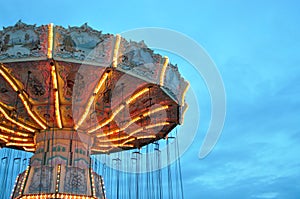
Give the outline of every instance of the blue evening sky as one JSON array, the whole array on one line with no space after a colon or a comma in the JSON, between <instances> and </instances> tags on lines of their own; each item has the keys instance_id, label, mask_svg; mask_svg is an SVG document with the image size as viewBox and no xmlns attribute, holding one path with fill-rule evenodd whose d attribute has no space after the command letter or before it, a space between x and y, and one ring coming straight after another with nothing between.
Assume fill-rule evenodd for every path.
<instances>
[{"instance_id":1,"label":"blue evening sky","mask_svg":"<svg viewBox=\"0 0 300 199\"><path fill-rule=\"evenodd\" d=\"M182 167L185 197L189 199L219 199L223 198L236 199L300 199L300 55L300 1L267 0L261 1L218 0L152 1L102 1L98 0L90 1L65 1L61 0L43 1L33 1L13 0L1 2L0 17L0 26L13 26L20 18L25 23L38 25L52 23L65 26L79 26L86 22L93 28L114 34L137 28L150 27L168 28L182 33L190 37L203 46L216 64L223 78L227 99L227 113L223 132L217 144L211 153L203 159L198 158L199 149L202 143L209 121L209 97L197 92L198 99L202 100L200 107L201 117L199 129L194 141L182 158ZM192 83L192 89L197 90L197 83ZM186 79L192 78L192 74L186 73ZM203 82L198 85L204 89Z\"/></svg>"}]
</instances>

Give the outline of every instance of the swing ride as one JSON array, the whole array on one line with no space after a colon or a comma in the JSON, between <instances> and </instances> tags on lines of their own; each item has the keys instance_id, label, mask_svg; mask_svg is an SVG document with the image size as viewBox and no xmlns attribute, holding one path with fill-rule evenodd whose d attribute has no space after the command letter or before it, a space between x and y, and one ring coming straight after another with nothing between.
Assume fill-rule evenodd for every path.
<instances>
[{"instance_id":1,"label":"swing ride","mask_svg":"<svg viewBox=\"0 0 300 199\"><path fill-rule=\"evenodd\" d=\"M181 77L177 67L169 63L169 59L153 52L142 42L128 41L119 35L105 34L90 27L86 24L79 27L70 27L66 28L52 24L39 26L26 24L20 21L14 26L4 27L0 34L0 147L2 148L0 182L1 187L8 185L8 189L12 189L11 198L16 199L59 198L80 199L131 198L183 198L181 181L172 182L172 178L181 179L179 160L165 168L161 168L160 141L165 140L167 146L175 136L174 128L183 122L183 116L187 106L184 99L189 84ZM171 156L179 155L177 140L171 143L174 148L167 147L167 162ZM13 189L11 177L18 175ZM152 172L142 172L142 167L147 170ZM147 154L152 154L154 158L148 158ZM166 184L163 180L164 176L168 179ZM1 198L7 197L3 191ZM125 172L130 168L132 172ZM145 159L140 158L144 155Z\"/></svg>"}]
</instances>

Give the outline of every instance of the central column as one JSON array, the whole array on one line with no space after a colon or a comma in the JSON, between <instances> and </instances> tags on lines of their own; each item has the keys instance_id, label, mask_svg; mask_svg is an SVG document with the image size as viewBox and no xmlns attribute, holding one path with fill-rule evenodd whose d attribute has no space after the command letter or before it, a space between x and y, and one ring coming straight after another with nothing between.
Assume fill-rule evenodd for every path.
<instances>
[{"instance_id":1,"label":"central column","mask_svg":"<svg viewBox=\"0 0 300 199\"><path fill-rule=\"evenodd\" d=\"M36 151L35 155L31 159L30 166L49 165L53 166L59 164L64 165L81 168L90 168L90 149L93 143L92 137L89 136L83 133L71 130L59 129L50 129L37 134L35 139L36 143Z\"/></svg>"},{"instance_id":2,"label":"central column","mask_svg":"<svg viewBox=\"0 0 300 199\"><path fill-rule=\"evenodd\" d=\"M93 138L83 133L71 130L61 129L50 129L38 133L35 138L36 144L36 152L31 159L30 165L26 171L19 175L16 186L13 193L13 198L71 198L75 199L84 198L103 199L105 198L103 182L102 178L91 169L90 149L93 143Z\"/></svg>"}]
</instances>

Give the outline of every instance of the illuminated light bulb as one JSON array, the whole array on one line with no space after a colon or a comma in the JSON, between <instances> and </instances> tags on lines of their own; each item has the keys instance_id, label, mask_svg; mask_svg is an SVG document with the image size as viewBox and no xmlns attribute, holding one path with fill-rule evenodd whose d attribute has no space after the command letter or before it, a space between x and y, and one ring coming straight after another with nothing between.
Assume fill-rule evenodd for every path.
<instances>
[{"instance_id":1,"label":"illuminated light bulb","mask_svg":"<svg viewBox=\"0 0 300 199\"><path fill-rule=\"evenodd\" d=\"M125 139L127 139L131 136L126 135L128 136L124 136L115 138L110 138L106 140L101 140L103 139L100 140L99 138L98 142L102 143L109 142L117 141Z\"/></svg>"},{"instance_id":2,"label":"illuminated light bulb","mask_svg":"<svg viewBox=\"0 0 300 199\"><path fill-rule=\"evenodd\" d=\"M165 61L162 68L160 78L160 85L163 86L164 82L165 75L166 69L169 63L169 58L165 56L164 59L165 57Z\"/></svg>"},{"instance_id":3,"label":"illuminated light bulb","mask_svg":"<svg viewBox=\"0 0 300 199\"><path fill-rule=\"evenodd\" d=\"M171 124L168 122L160 122L162 123L158 123L146 126L145 128L148 129L152 128L166 125Z\"/></svg>"},{"instance_id":4,"label":"illuminated light bulb","mask_svg":"<svg viewBox=\"0 0 300 199\"><path fill-rule=\"evenodd\" d=\"M8 139L8 136L0 134L0 137L7 139ZM0 128L2 131L3 129Z\"/></svg>"},{"instance_id":5,"label":"illuminated light bulb","mask_svg":"<svg viewBox=\"0 0 300 199\"><path fill-rule=\"evenodd\" d=\"M121 131L124 131L126 129L132 124L136 122L142 118L139 116L137 117L136 117L131 120L121 128L116 130L114 130L104 134L96 135L97 138L105 137ZM162 110L164 110L168 109L169 106L167 105L160 107L153 110L147 111L147 112L143 114L142 113L143 117L150 116L148 115L153 114ZM108 139L111 141L116 141L113 139ZM123 138L121 139L126 139L130 136Z\"/></svg>"},{"instance_id":6,"label":"illuminated light bulb","mask_svg":"<svg viewBox=\"0 0 300 199\"><path fill-rule=\"evenodd\" d=\"M167 105L160 107L153 110L151 110L147 113L142 115L145 117L151 115L149 114L153 114L162 110L164 110L168 109L169 106Z\"/></svg>"},{"instance_id":7,"label":"illuminated light bulb","mask_svg":"<svg viewBox=\"0 0 300 199\"><path fill-rule=\"evenodd\" d=\"M120 147L134 147L134 145L132 144L121 144Z\"/></svg>"},{"instance_id":8,"label":"illuminated light bulb","mask_svg":"<svg viewBox=\"0 0 300 199\"><path fill-rule=\"evenodd\" d=\"M101 128L111 122L114 118L114 117L126 106L122 105L120 107L115 110L112 114L110 118L101 124L98 125L90 130L89 130L86 132L91 133Z\"/></svg>"},{"instance_id":9,"label":"illuminated light bulb","mask_svg":"<svg viewBox=\"0 0 300 199\"><path fill-rule=\"evenodd\" d=\"M56 121L58 125L59 128L62 128L62 123L60 113L60 107L59 98L57 78L55 66L54 64L51 68L52 81L53 85L54 92L55 110Z\"/></svg>"},{"instance_id":10,"label":"illuminated light bulb","mask_svg":"<svg viewBox=\"0 0 300 199\"><path fill-rule=\"evenodd\" d=\"M102 134L98 135L100 134L96 135L97 138L105 137L111 135L120 131L120 129L116 129L118 130L114 130L106 133L104 135Z\"/></svg>"},{"instance_id":11,"label":"illuminated light bulb","mask_svg":"<svg viewBox=\"0 0 300 199\"><path fill-rule=\"evenodd\" d=\"M135 138L131 138L131 139L123 141L122 143L114 144L115 143L105 144L98 144L98 146L103 147L109 147L113 146L116 147L133 147L133 145L132 144L128 145L125 144L131 141L135 140Z\"/></svg>"},{"instance_id":12,"label":"illuminated light bulb","mask_svg":"<svg viewBox=\"0 0 300 199\"><path fill-rule=\"evenodd\" d=\"M16 135L23 136L24 137L28 137L29 135L30 134L18 132L5 127L0 125L0 130L5 131L3 132L10 133Z\"/></svg>"},{"instance_id":13,"label":"illuminated light bulb","mask_svg":"<svg viewBox=\"0 0 300 199\"><path fill-rule=\"evenodd\" d=\"M112 120L125 106L124 105L120 105L122 106L118 106L120 107L116 109L113 113L111 117Z\"/></svg>"},{"instance_id":14,"label":"illuminated light bulb","mask_svg":"<svg viewBox=\"0 0 300 199\"><path fill-rule=\"evenodd\" d=\"M118 55L119 49L121 38L122 37L118 34L117 33L116 38L115 45L113 55L113 60L112 65L115 69L117 67L118 61Z\"/></svg>"},{"instance_id":15,"label":"illuminated light bulb","mask_svg":"<svg viewBox=\"0 0 300 199\"><path fill-rule=\"evenodd\" d=\"M20 177L20 175L18 175L16 179L11 193L10 198L14 197L13 196L13 195L15 188L19 188L17 187L17 183Z\"/></svg>"},{"instance_id":16,"label":"illuminated light bulb","mask_svg":"<svg viewBox=\"0 0 300 199\"><path fill-rule=\"evenodd\" d=\"M110 151L107 149L103 150L105 149L97 149L93 148L92 150L96 152L106 153ZM112 149L112 147L109 147L109 149Z\"/></svg>"},{"instance_id":17,"label":"illuminated light bulb","mask_svg":"<svg viewBox=\"0 0 300 199\"><path fill-rule=\"evenodd\" d=\"M31 117L44 129L46 129L46 126L35 116L31 110L31 108L28 103L28 101L23 95L21 91L18 95L24 105L26 109L26 110ZM18 92L20 90L17 85L13 79L5 70L2 64L0 68L0 73L11 86L15 92Z\"/></svg>"},{"instance_id":18,"label":"illuminated light bulb","mask_svg":"<svg viewBox=\"0 0 300 199\"><path fill-rule=\"evenodd\" d=\"M148 129L160 126L162 126L170 124L169 122L162 122L160 123L149 125L148 126L139 128L134 131L128 134L131 136L133 136L139 132L145 129ZM143 136L137 136L138 139L147 138L156 138L156 135L147 135ZM130 141L125 141L124 144L128 142Z\"/></svg>"},{"instance_id":19,"label":"illuminated light bulb","mask_svg":"<svg viewBox=\"0 0 300 199\"><path fill-rule=\"evenodd\" d=\"M129 104L142 95L147 92L149 92L150 89L149 88L145 88L143 89L129 98L126 102L126 104Z\"/></svg>"},{"instance_id":20,"label":"illuminated light bulb","mask_svg":"<svg viewBox=\"0 0 300 199\"><path fill-rule=\"evenodd\" d=\"M131 120L129 120L131 121L127 123L123 128L123 130L124 130L130 126L132 124L136 122L142 118L138 117L140 116L136 117Z\"/></svg>"},{"instance_id":21,"label":"illuminated light bulb","mask_svg":"<svg viewBox=\"0 0 300 199\"><path fill-rule=\"evenodd\" d=\"M96 194L95 190L94 177L92 171L92 169L90 169L91 176L92 186L92 196L95 196Z\"/></svg>"},{"instance_id":22,"label":"illuminated light bulb","mask_svg":"<svg viewBox=\"0 0 300 199\"><path fill-rule=\"evenodd\" d=\"M47 52L47 56L50 60L52 58L53 44L53 23L50 23L48 26L48 47Z\"/></svg>"},{"instance_id":23,"label":"illuminated light bulb","mask_svg":"<svg viewBox=\"0 0 300 199\"><path fill-rule=\"evenodd\" d=\"M140 128L139 128L134 131L128 134L131 136L143 130L145 128L142 127Z\"/></svg>"},{"instance_id":24,"label":"illuminated light bulb","mask_svg":"<svg viewBox=\"0 0 300 199\"><path fill-rule=\"evenodd\" d=\"M25 129L31 132L35 132L35 130L27 126L22 124L23 123L18 122L10 117L2 107L0 105L0 111L4 116L7 120Z\"/></svg>"},{"instance_id":25,"label":"illuminated light bulb","mask_svg":"<svg viewBox=\"0 0 300 199\"><path fill-rule=\"evenodd\" d=\"M99 145L99 146L108 148L112 146L114 144L103 144Z\"/></svg>"},{"instance_id":26,"label":"illuminated light bulb","mask_svg":"<svg viewBox=\"0 0 300 199\"><path fill-rule=\"evenodd\" d=\"M156 138L156 135L146 135L142 136L137 136L137 139L147 139Z\"/></svg>"},{"instance_id":27,"label":"illuminated light bulb","mask_svg":"<svg viewBox=\"0 0 300 199\"><path fill-rule=\"evenodd\" d=\"M156 135L143 135L139 136L136 136L136 139L152 139L156 138ZM125 147L125 143L129 143L127 142L130 142L130 140L129 140L125 141L126 142L123 144ZM131 146L134 147L134 145Z\"/></svg>"},{"instance_id":28,"label":"illuminated light bulb","mask_svg":"<svg viewBox=\"0 0 300 199\"><path fill-rule=\"evenodd\" d=\"M95 94L96 96L104 83L108 76L108 73L105 73L95 88L94 91L93 95L89 99L84 112L78 122L75 126L74 129L77 130L86 118L89 112L91 106L95 99Z\"/></svg>"},{"instance_id":29,"label":"illuminated light bulb","mask_svg":"<svg viewBox=\"0 0 300 199\"><path fill-rule=\"evenodd\" d=\"M4 141L4 142L8 142L8 140L6 138L0 137L0 139Z\"/></svg>"},{"instance_id":30,"label":"illuminated light bulb","mask_svg":"<svg viewBox=\"0 0 300 199\"><path fill-rule=\"evenodd\" d=\"M59 186L60 178L61 169L61 167L60 163L57 167L57 174L56 187L56 194L59 190Z\"/></svg>"},{"instance_id":31,"label":"illuminated light bulb","mask_svg":"<svg viewBox=\"0 0 300 199\"><path fill-rule=\"evenodd\" d=\"M29 140L27 139L21 138L13 137L8 138L11 140L18 141L22 141L26 142Z\"/></svg>"},{"instance_id":32,"label":"illuminated light bulb","mask_svg":"<svg viewBox=\"0 0 300 199\"><path fill-rule=\"evenodd\" d=\"M17 92L19 89L16 84L12 79L13 78L10 78L8 74L6 74L7 72L4 68L2 64L1 63L0 73L9 84L13 89L13 90Z\"/></svg>"},{"instance_id":33,"label":"illuminated light bulb","mask_svg":"<svg viewBox=\"0 0 300 199\"><path fill-rule=\"evenodd\" d=\"M31 108L28 103L24 96L20 93L18 95L20 98L25 107L25 108L28 113L34 120L36 122L37 122L45 131L46 127L41 120L37 118L33 112L32 113Z\"/></svg>"},{"instance_id":34,"label":"illuminated light bulb","mask_svg":"<svg viewBox=\"0 0 300 199\"><path fill-rule=\"evenodd\" d=\"M26 142L30 140L28 139L20 138L9 136L10 141L11 140L18 141Z\"/></svg>"},{"instance_id":35,"label":"illuminated light bulb","mask_svg":"<svg viewBox=\"0 0 300 199\"><path fill-rule=\"evenodd\" d=\"M31 148L24 147L22 148L26 151L33 152L35 151L35 148Z\"/></svg>"},{"instance_id":36,"label":"illuminated light bulb","mask_svg":"<svg viewBox=\"0 0 300 199\"><path fill-rule=\"evenodd\" d=\"M7 146L17 146L26 147L26 146L30 147L34 147L35 145L31 143L18 143L10 142L5 145Z\"/></svg>"},{"instance_id":37,"label":"illuminated light bulb","mask_svg":"<svg viewBox=\"0 0 300 199\"><path fill-rule=\"evenodd\" d=\"M89 130L86 132L89 134L101 128L111 122L114 118L125 106L123 104L112 113L111 117L104 122ZM142 95L150 90L149 88L144 88L144 89L135 94L126 101L126 104L129 104Z\"/></svg>"},{"instance_id":38,"label":"illuminated light bulb","mask_svg":"<svg viewBox=\"0 0 300 199\"><path fill-rule=\"evenodd\" d=\"M131 138L126 140L125 140L121 143L119 144L124 145L126 143L130 142L135 140L135 138Z\"/></svg>"}]
</instances>

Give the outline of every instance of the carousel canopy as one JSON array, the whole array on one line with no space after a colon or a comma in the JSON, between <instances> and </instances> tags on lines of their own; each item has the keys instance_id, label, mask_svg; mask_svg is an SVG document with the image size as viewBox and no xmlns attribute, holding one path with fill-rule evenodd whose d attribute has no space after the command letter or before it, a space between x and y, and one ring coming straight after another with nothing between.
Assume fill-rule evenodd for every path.
<instances>
[{"instance_id":1,"label":"carousel canopy","mask_svg":"<svg viewBox=\"0 0 300 199\"><path fill-rule=\"evenodd\" d=\"M177 66L172 65L167 57L163 57L147 47L144 42L127 41L119 35L105 34L91 28L86 24L79 27L70 27L66 28L52 24L39 26L23 24L20 20L15 26L4 27L0 34L0 146L35 152L37 140L41 139L42 132L76 132L92 141L91 154L115 152L126 149L138 148L160 139L165 138L172 129L183 121L183 114L186 106L184 96L189 84L179 74Z\"/></svg>"}]
</instances>

